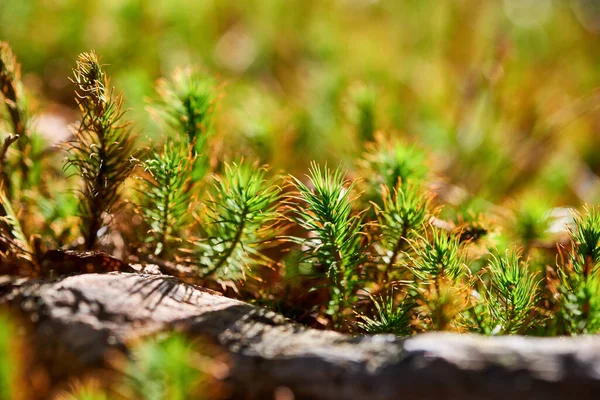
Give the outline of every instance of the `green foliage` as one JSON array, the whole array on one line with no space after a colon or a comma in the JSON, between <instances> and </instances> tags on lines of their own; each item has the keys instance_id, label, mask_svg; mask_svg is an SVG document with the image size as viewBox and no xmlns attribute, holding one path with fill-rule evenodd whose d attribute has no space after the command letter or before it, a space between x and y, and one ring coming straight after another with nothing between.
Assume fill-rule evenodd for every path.
<instances>
[{"instance_id":1,"label":"green foliage","mask_svg":"<svg viewBox=\"0 0 600 400\"><path fill-rule=\"evenodd\" d=\"M595 333L600 332L600 277L598 273L598 267L600 260L600 210L596 207L588 209L585 215L577 215L575 219L575 228L570 232L573 244L573 248L569 256L569 262L558 269L558 273L560 281L559 291L560 297L560 315L565 322L565 331L570 334Z\"/></svg>"},{"instance_id":2,"label":"green foliage","mask_svg":"<svg viewBox=\"0 0 600 400\"><path fill-rule=\"evenodd\" d=\"M192 341L180 334L175 333L156 338L150 338L133 345L130 357L124 365L117 365L120 375L114 374L108 379L99 380L91 378L81 382L75 381L68 390L62 390L58 396L52 396L58 400L106 400L111 399L134 400L168 400L201 399L210 398L208 392L210 386L208 378L215 362L205 354L207 347L197 342ZM0 397L4 399L9 397Z\"/></svg>"},{"instance_id":3,"label":"green foliage","mask_svg":"<svg viewBox=\"0 0 600 400\"><path fill-rule=\"evenodd\" d=\"M398 184L403 185L409 182L416 183L422 182L425 178L427 174L427 169L425 165L425 153L414 146L406 143L400 140L388 140L382 135L377 135L375 142L367 144L367 151L363 157L364 159L361 164L365 171L363 174L369 181L371 188L377 188L382 185L386 187L390 190L397 187Z\"/></svg>"},{"instance_id":4,"label":"green foliage","mask_svg":"<svg viewBox=\"0 0 600 400\"><path fill-rule=\"evenodd\" d=\"M421 329L428 330L447 330L458 329L462 310L467 308L470 289L469 275L469 271L465 264L464 249L456 235L450 235L446 232L437 228L431 228L430 238L424 237L413 244L414 251L413 264L409 268L415 277L415 282L410 284L416 300L419 304L418 312L421 317Z\"/></svg>"},{"instance_id":5,"label":"green foliage","mask_svg":"<svg viewBox=\"0 0 600 400\"><path fill-rule=\"evenodd\" d=\"M393 192L385 187L383 191L383 207L376 206L378 227L381 233L380 245L385 253L383 257L385 264L386 275L395 267L400 255L410 247L410 241L423 233L428 216L430 199L422 190L420 186L412 183L402 184L398 183Z\"/></svg>"},{"instance_id":6,"label":"green foliage","mask_svg":"<svg viewBox=\"0 0 600 400\"><path fill-rule=\"evenodd\" d=\"M571 231L572 239L576 249L571 254L571 262L575 273L583 275L585 277L595 274L600 263L600 209L595 207L587 210L585 217L580 215L575 218L575 230Z\"/></svg>"},{"instance_id":7,"label":"green foliage","mask_svg":"<svg viewBox=\"0 0 600 400\"><path fill-rule=\"evenodd\" d=\"M309 186L294 177L294 184L299 193L291 198L293 211L291 219L307 232L308 237L292 237L293 241L301 245L305 254L304 261L312 263L316 270L322 270L330 281L330 301L327 312L339 322L342 318L341 314L354 300L354 291L361 282L360 269L365 257L362 231L363 225L361 216L353 213L352 204L352 191L355 184L345 181L343 168L338 168L332 171L326 167L322 168L313 162L308 178L310 182Z\"/></svg>"},{"instance_id":8,"label":"green foliage","mask_svg":"<svg viewBox=\"0 0 600 400\"><path fill-rule=\"evenodd\" d=\"M518 239L523 246L528 249L537 241L544 240L547 236L547 231L550 224L550 220L548 212L548 207L539 198L531 196L524 199L520 204L515 214L514 230Z\"/></svg>"},{"instance_id":9,"label":"green foliage","mask_svg":"<svg viewBox=\"0 0 600 400\"><path fill-rule=\"evenodd\" d=\"M148 174L144 176L143 185L140 191L142 198L142 209L143 215L150 226L149 236L148 240L153 244L155 255L168 255L172 246L177 240L181 231L189 222L189 209L192 201L191 194L187 190L191 177L191 165L188 147L168 140L163 146L162 151L152 150L149 156L141 163L144 169Z\"/></svg>"},{"instance_id":10,"label":"green foliage","mask_svg":"<svg viewBox=\"0 0 600 400\"><path fill-rule=\"evenodd\" d=\"M193 166L192 177L194 181L199 181L205 175L207 166L201 155L205 156L207 139L214 129L214 114L216 98L216 84L213 78L201 74L191 68L176 70L170 80L160 79L157 85L157 91L160 99L153 105L152 109L168 132L172 132L179 138L183 137L192 150L192 162Z\"/></svg>"},{"instance_id":11,"label":"green foliage","mask_svg":"<svg viewBox=\"0 0 600 400\"><path fill-rule=\"evenodd\" d=\"M433 228L431 232L430 238L422 238L421 241L414 245L416 256L414 260L414 265L411 269L415 276L424 281L441 277L445 277L454 280L458 279L465 275L468 271L465 264L465 260L462 247L458 236L450 235L446 232L437 228Z\"/></svg>"},{"instance_id":12,"label":"green foliage","mask_svg":"<svg viewBox=\"0 0 600 400\"><path fill-rule=\"evenodd\" d=\"M562 274L562 285L560 289L561 297L560 310L560 314L564 322L566 332L571 335L584 334L597 334L600 330L600 277L596 274L586 277L577 274L569 275L563 272Z\"/></svg>"},{"instance_id":13,"label":"green foliage","mask_svg":"<svg viewBox=\"0 0 600 400\"><path fill-rule=\"evenodd\" d=\"M71 192L61 191L60 187L56 189L56 193L53 197L37 196L36 198L38 210L47 225L43 228L46 234L47 240L56 243L57 246L67 243L78 234L77 221L77 215L79 204L78 200L75 194Z\"/></svg>"},{"instance_id":14,"label":"green foliage","mask_svg":"<svg viewBox=\"0 0 600 400\"><path fill-rule=\"evenodd\" d=\"M3 102L7 109L14 134L20 136L25 134L26 128L26 110L22 84L20 80L20 67L17 62L16 57L13 53L7 42L0 42L0 92L4 96Z\"/></svg>"},{"instance_id":15,"label":"green foliage","mask_svg":"<svg viewBox=\"0 0 600 400\"><path fill-rule=\"evenodd\" d=\"M15 379L20 367L14 353L13 343L15 332L13 325L3 314L0 318L0 399L13 399L19 389L16 386L19 382Z\"/></svg>"},{"instance_id":16,"label":"green foliage","mask_svg":"<svg viewBox=\"0 0 600 400\"><path fill-rule=\"evenodd\" d=\"M148 400L162 400L166 399L183 400L192 398L197 399L205 398L206 370L210 364L210 359L200 353L198 347L178 333L158 340L148 340L133 349L133 360L127 368L126 373L128 378L120 389L126 398Z\"/></svg>"},{"instance_id":17,"label":"green foliage","mask_svg":"<svg viewBox=\"0 0 600 400\"><path fill-rule=\"evenodd\" d=\"M362 141L368 141L373 140L376 127L375 107L377 98L377 92L372 88L364 86L359 86L351 92L352 107L350 111L350 116L352 120L357 127L358 135Z\"/></svg>"},{"instance_id":18,"label":"green foliage","mask_svg":"<svg viewBox=\"0 0 600 400\"><path fill-rule=\"evenodd\" d=\"M535 308L540 296L539 279L536 275L530 272L527 263L522 261L517 251L507 252L504 257L493 253L488 268L490 283L486 290L484 298L488 311L489 319L485 322L493 329L489 332L505 334L523 333L531 326L536 323L535 314Z\"/></svg>"},{"instance_id":19,"label":"green foliage","mask_svg":"<svg viewBox=\"0 0 600 400\"><path fill-rule=\"evenodd\" d=\"M1 147L0 148L0 184L10 186L10 179L8 171L9 169L7 165L7 156L10 145L19 139L19 136L10 134L5 137Z\"/></svg>"},{"instance_id":20,"label":"green foliage","mask_svg":"<svg viewBox=\"0 0 600 400\"><path fill-rule=\"evenodd\" d=\"M166 137L161 152L150 148L148 157L140 163L147 173L143 178L144 184L141 190L142 197L141 202L143 214L150 226L148 242L153 243L154 253L164 258L172 253L173 247L184 227L190 224L190 212L200 182L208 171L207 154L207 141L213 128L213 116L216 97L214 80L190 68L176 70L170 80L162 79L157 83L158 100L152 104L151 109Z\"/></svg>"},{"instance_id":21,"label":"green foliage","mask_svg":"<svg viewBox=\"0 0 600 400\"><path fill-rule=\"evenodd\" d=\"M54 162L55 155L45 137L36 132L37 119L21 81L20 66L7 43L0 41L0 102L7 107L0 107L0 184L6 204L9 199L12 203L12 209L18 211L7 217L12 219L11 225L18 222L23 237L31 238L35 235L43 235L48 233L48 226L57 222L57 219L41 219L39 215L41 204L45 204L58 202L59 192L68 186L67 180L54 178L64 178ZM31 254L27 256L28 262L23 264L26 268L20 270L32 273L34 258ZM18 248L23 249L25 241L20 239L21 245L13 248L22 254ZM0 206L0 217L7 214ZM6 251L0 244L0 252ZM56 242L53 238L47 240Z\"/></svg>"},{"instance_id":22,"label":"green foliage","mask_svg":"<svg viewBox=\"0 0 600 400\"><path fill-rule=\"evenodd\" d=\"M414 299L407 296L403 297L399 304L395 304L393 293L387 297L383 296L378 298L370 297L375 309L373 317L362 315L358 317L362 320L357 323L358 327L370 334L375 334L390 333L399 336L407 336L411 335L414 329L411 322L412 318L412 312L415 305Z\"/></svg>"},{"instance_id":23,"label":"green foliage","mask_svg":"<svg viewBox=\"0 0 600 400\"><path fill-rule=\"evenodd\" d=\"M4 273L8 273L12 272L10 266L15 267L22 268L30 273L34 272L35 268L35 260L33 252L27 239L24 234L20 223L3 188L0 185L0 269Z\"/></svg>"},{"instance_id":24,"label":"green foliage","mask_svg":"<svg viewBox=\"0 0 600 400\"><path fill-rule=\"evenodd\" d=\"M278 202L281 196L281 188L276 185L276 180L267 177L265 169L243 163L238 164L226 165L223 175L215 177L215 183L209 199L200 216L204 239L197 243L197 250L202 276L207 277L215 276L222 279L236 280L244 277L252 265L267 265L272 262L260 252L270 241L274 239L278 232L277 224L279 220Z\"/></svg>"},{"instance_id":25,"label":"green foliage","mask_svg":"<svg viewBox=\"0 0 600 400\"><path fill-rule=\"evenodd\" d=\"M30 146L29 142L28 109L27 100L25 96L23 86L20 79L20 68L12 51L7 42L0 41L0 94L7 111L10 122L11 122L12 134L4 138L4 142L0 150L0 184L3 184L8 190L8 196L12 198L11 183L10 177L12 168L7 163L7 156L8 148L12 142L16 142L19 151L18 164L19 180L21 185L27 188L29 169L29 156Z\"/></svg>"},{"instance_id":26,"label":"green foliage","mask_svg":"<svg viewBox=\"0 0 600 400\"><path fill-rule=\"evenodd\" d=\"M134 138L131 134L128 124L122 121L123 116L121 95L115 95L113 90L107 88L108 81L95 53L82 53L78 59L73 81L76 85L76 99L83 116L78 126L73 132L75 140L67 144L69 156L67 165L75 167L81 177L83 187L81 191L79 211L81 218L81 228L84 238L85 249L92 249L96 245L99 231L104 225L104 213L110 214L119 200L119 191L120 187L133 170L134 165L131 161L135 154L134 145Z\"/></svg>"}]
</instances>

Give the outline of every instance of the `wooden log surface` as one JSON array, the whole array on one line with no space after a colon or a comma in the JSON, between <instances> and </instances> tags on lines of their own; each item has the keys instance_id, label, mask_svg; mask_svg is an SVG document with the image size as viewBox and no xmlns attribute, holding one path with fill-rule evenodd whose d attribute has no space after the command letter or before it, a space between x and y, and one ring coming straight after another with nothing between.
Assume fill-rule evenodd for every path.
<instances>
[{"instance_id":1,"label":"wooden log surface","mask_svg":"<svg viewBox=\"0 0 600 400\"><path fill-rule=\"evenodd\" d=\"M35 323L35 335L41 338L48 358L63 360L52 373L67 374L101 363L110 348L126 351L128 343L141 337L170 329L182 330L194 335L206 335L226 349L232 359L233 367L227 379L233 389L233 398L271 399L275 390L281 387L289 388L296 399L562 399L600 399L600 337L588 336L574 338L488 337L465 334L430 333L402 339L390 335L356 336L311 329L292 323L276 313L185 284L170 276L133 273L109 273L75 275L50 281L14 280L0 284L0 303L17 310Z\"/></svg>"}]
</instances>

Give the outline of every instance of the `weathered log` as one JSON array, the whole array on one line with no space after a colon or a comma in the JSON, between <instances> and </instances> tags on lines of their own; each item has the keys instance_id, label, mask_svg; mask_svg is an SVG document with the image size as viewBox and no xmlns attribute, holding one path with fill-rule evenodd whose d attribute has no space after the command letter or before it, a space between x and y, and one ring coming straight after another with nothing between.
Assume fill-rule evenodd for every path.
<instances>
[{"instance_id":1,"label":"weathered log","mask_svg":"<svg viewBox=\"0 0 600 400\"><path fill-rule=\"evenodd\" d=\"M26 281L4 283L0 288L0 301L20 311L36 322L36 335L48 342L48 357L55 357L58 351L74 371L101 362L107 350L117 348L125 351L130 340L161 331L176 328L195 334L205 334L223 346L231 355L234 365L229 378L236 398L269 399L278 387L288 387L297 399L528 399L600 399L600 337L559 338L530 338L514 336L490 338L473 335L443 334L425 334L406 339L385 335L355 337L334 332L310 329L290 322L275 313L186 284L168 276L125 273L72 275L52 282ZM58 374L73 371L53 371Z\"/></svg>"}]
</instances>

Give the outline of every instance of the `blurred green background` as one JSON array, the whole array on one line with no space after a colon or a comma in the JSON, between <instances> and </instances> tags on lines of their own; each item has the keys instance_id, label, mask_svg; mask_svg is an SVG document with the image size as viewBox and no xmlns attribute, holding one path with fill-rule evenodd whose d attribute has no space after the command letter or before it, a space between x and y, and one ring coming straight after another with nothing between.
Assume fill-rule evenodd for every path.
<instances>
[{"instance_id":1,"label":"blurred green background","mask_svg":"<svg viewBox=\"0 0 600 400\"><path fill-rule=\"evenodd\" d=\"M40 130L51 135L76 119L70 76L77 54L94 48L101 56L118 90L123 90L139 132L154 138L160 134L145 110L148 98L153 98L155 80L180 66L194 65L221 81L217 126L224 158L242 153L293 173L304 172L310 160L350 165L378 129L427 151L430 170L474 197L498 204L544 197L549 206L573 205L600 200L600 91L600 7L594 0L506 0L502 1L364 0L254 0L234 1L114 0L92 1L62 0L1 0L0 5L0 39L9 41L22 64L24 80L30 92L40 98Z\"/></svg>"}]
</instances>

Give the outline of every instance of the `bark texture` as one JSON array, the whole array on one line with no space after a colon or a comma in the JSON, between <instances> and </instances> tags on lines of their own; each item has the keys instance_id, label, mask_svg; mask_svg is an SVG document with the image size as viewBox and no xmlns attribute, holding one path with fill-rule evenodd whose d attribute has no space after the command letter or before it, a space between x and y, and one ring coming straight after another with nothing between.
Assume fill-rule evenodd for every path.
<instances>
[{"instance_id":1,"label":"bark texture","mask_svg":"<svg viewBox=\"0 0 600 400\"><path fill-rule=\"evenodd\" d=\"M60 360L51 371L56 376L74 373L101 364L108 351L114 348L126 352L129 341L164 330L178 329L212 338L230 353L234 366L228 379L234 389L234 398L270 399L277 388L288 387L297 399L525 399L600 399L600 337L558 338L529 338L514 336L490 338L473 335L441 334L423 334L405 340L386 335L354 337L333 332L309 329L287 321L278 314L183 283L169 276L132 273L109 273L71 276L52 281L9 281L0 285L0 301L35 321L35 335L41 339L47 361Z\"/></svg>"}]
</instances>

